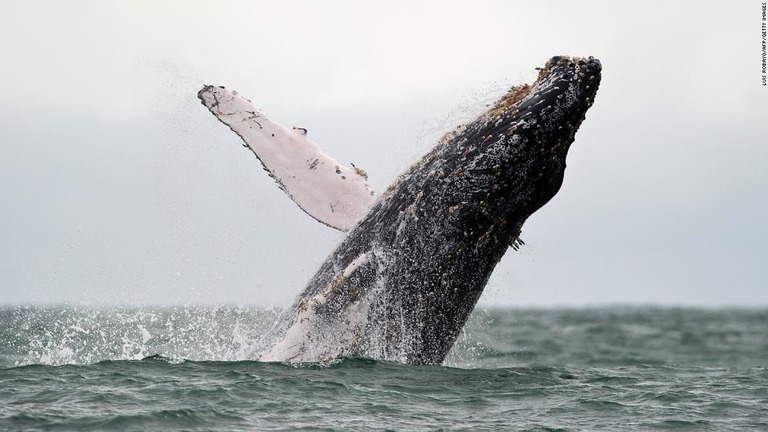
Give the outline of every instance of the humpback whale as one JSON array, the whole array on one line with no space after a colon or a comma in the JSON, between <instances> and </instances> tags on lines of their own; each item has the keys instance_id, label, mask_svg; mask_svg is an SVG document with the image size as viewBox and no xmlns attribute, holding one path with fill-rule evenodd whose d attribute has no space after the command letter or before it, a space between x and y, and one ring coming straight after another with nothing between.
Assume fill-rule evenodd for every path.
<instances>
[{"instance_id":1,"label":"humpback whale","mask_svg":"<svg viewBox=\"0 0 768 432\"><path fill-rule=\"evenodd\" d=\"M348 234L313 276L302 293L259 342L253 357L266 361L320 361L343 357L364 357L416 364L439 364L445 359L479 298L493 270L507 250L522 245L521 230L528 217L554 197L563 182L567 152L600 84L602 65L597 59L556 56L545 62L533 84L514 87L474 121L449 132L428 153L396 179L390 187L378 196L367 183L367 173L357 167L348 168L322 153L303 128L290 129L279 125L241 96L222 87L205 86L197 95L209 111L241 137L282 189L311 217Z\"/></svg>"}]
</instances>

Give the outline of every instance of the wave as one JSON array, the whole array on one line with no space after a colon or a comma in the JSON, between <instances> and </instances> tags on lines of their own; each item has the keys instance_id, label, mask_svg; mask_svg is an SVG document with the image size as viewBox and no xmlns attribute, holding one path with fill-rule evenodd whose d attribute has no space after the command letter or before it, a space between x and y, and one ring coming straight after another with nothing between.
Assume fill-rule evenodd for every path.
<instances>
[{"instance_id":1,"label":"wave","mask_svg":"<svg viewBox=\"0 0 768 432\"><path fill-rule=\"evenodd\" d=\"M768 365L768 334L764 331L768 316L768 310L713 310L669 308L636 308L607 307L586 309L506 309L476 310L443 365L463 369L494 369L534 366L579 366L608 367L628 365L694 365L716 367L751 367ZM108 361L139 361L147 358L172 362L222 361L227 362L249 361L259 339L275 321L281 310L263 308L224 306L198 307L123 307L37 306L0 309L0 368L30 365L85 365ZM322 363L298 363L295 367L335 367L336 361ZM341 359L341 365L353 360Z\"/></svg>"}]
</instances>

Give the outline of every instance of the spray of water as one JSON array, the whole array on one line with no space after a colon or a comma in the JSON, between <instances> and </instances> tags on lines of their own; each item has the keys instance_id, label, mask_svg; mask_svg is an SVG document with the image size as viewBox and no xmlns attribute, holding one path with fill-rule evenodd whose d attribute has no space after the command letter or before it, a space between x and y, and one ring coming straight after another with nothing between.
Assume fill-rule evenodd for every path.
<instances>
[{"instance_id":1,"label":"spray of water","mask_svg":"<svg viewBox=\"0 0 768 432\"><path fill-rule=\"evenodd\" d=\"M188 306L174 308L140 307L28 306L0 310L1 321L9 325L0 331L0 362L5 366L18 366L30 364L60 365L65 364L88 364L106 360L135 360L157 355L173 360L216 361L229 361L246 360L260 334L273 322L278 314L277 310L226 306L200 307Z\"/></svg>"}]
</instances>

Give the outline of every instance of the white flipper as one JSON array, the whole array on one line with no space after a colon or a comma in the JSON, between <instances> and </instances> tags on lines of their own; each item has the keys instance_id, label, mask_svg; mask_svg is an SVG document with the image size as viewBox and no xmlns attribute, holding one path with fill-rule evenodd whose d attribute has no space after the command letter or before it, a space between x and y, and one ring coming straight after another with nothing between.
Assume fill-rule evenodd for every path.
<instances>
[{"instance_id":1,"label":"white flipper","mask_svg":"<svg viewBox=\"0 0 768 432\"><path fill-rule=\"evenodd\" d=\"M307 138L306 130L301 128L289 129L273 121L262 111L253 107L252 103L235 92L222 87L206 86L197 94L201 101L220 121L241 137L247 147L251 149L271 176L299 207L315 219L334 228L344 231L351 229L367 212L374 199L374 193L368 184L366 174L362 169L345 167L321 151L317 144Z\"/></svg>"}]
</instances>

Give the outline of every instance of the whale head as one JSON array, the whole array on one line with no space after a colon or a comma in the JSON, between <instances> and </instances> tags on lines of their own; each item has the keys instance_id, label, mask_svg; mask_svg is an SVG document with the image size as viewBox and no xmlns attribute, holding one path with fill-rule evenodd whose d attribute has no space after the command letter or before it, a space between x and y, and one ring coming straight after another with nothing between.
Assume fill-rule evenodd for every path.
<instances>
[{"instance_id":1,"label":"whale head","mask_svg":"<svg viewBox=\"0 0 768 432\"><path fill-rule=\"evenodd\" d=\"M532 84L514 87L489 110L484 115L485 119L476 126L480 130L466 131L476 139L488 143L488 153L496 159L494 167L504 172L498 189L505 189L506 195L514 198L511 207L518 216L527 217L548 202L559 190L563 182L567 153L578 129L593 102L600 82L602 67L600 61L592 57L578 58L554 56L539 71L538 79Z\"/></svg>"}]
</instances>

